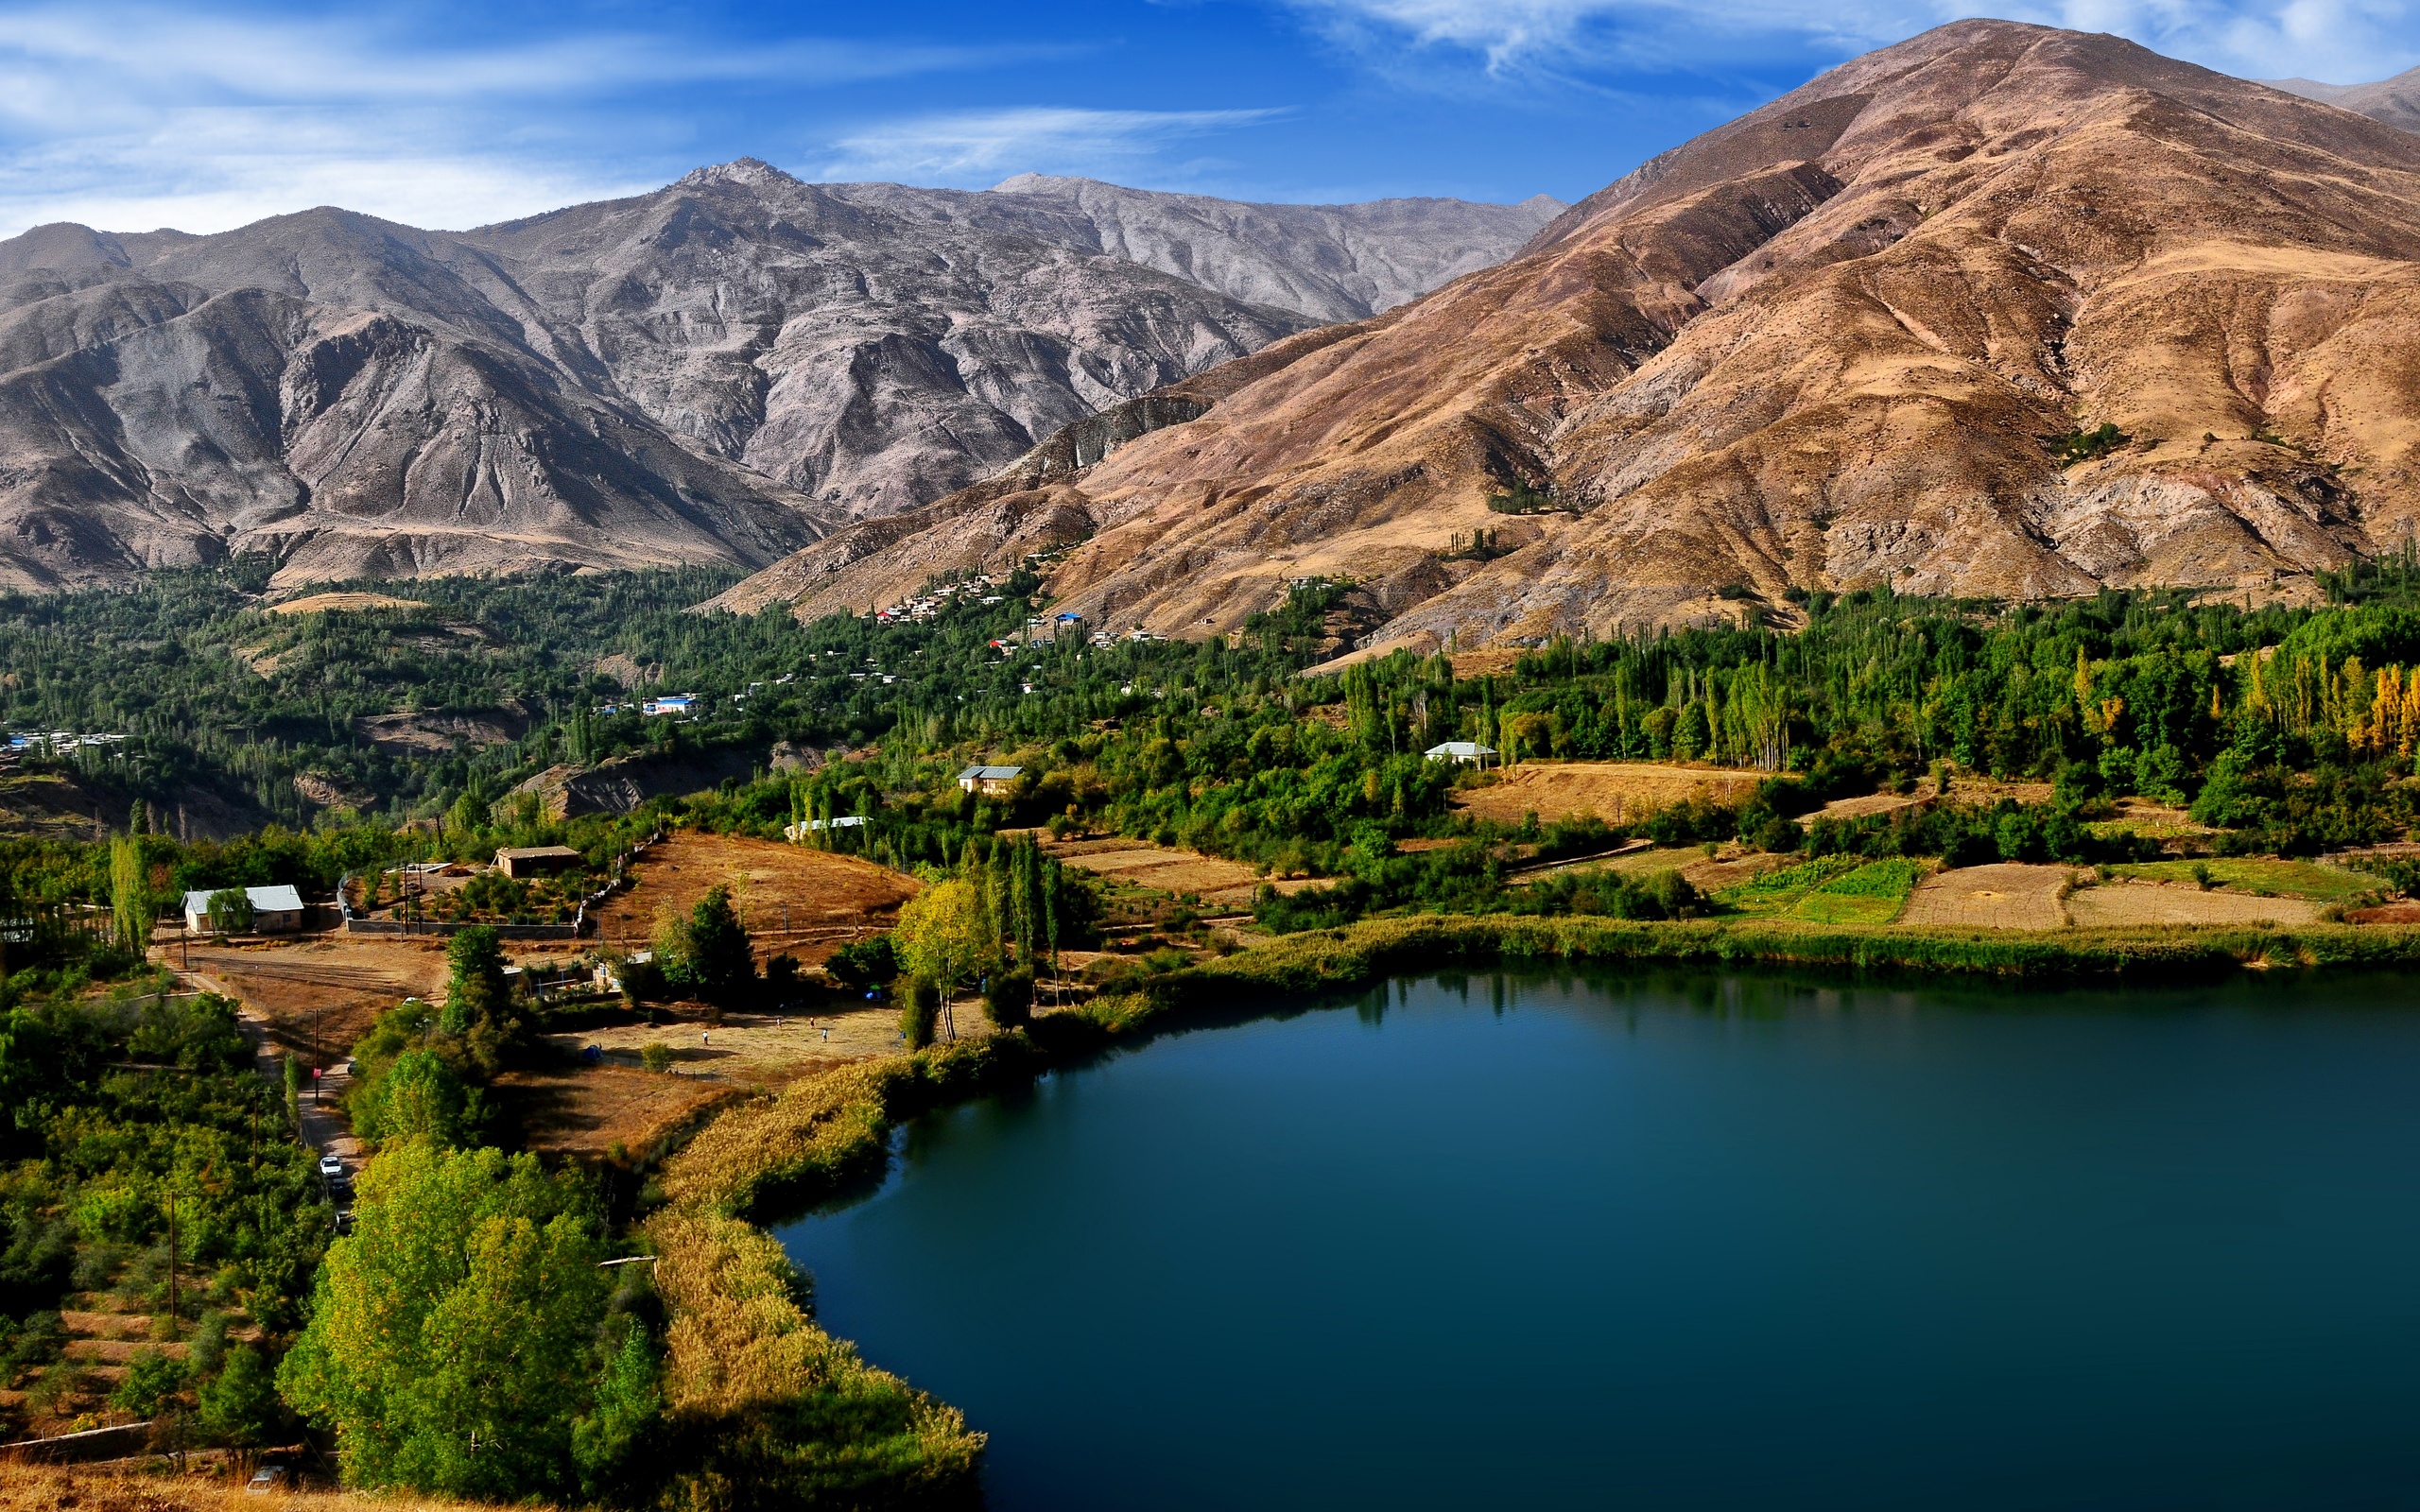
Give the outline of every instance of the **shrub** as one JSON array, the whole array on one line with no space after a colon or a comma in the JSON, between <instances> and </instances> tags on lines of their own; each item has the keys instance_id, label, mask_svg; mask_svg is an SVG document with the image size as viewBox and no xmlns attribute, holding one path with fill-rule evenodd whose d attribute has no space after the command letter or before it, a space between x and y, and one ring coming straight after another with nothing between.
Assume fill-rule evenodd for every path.
<instances>
[{"instance_id":1,"label":"shrub","mask_svg":"<svg viewBox=\"0 0 2420 1512\"><path fill-rule=\"evenodd\" d=\"M824 970L835 981L853 990L861 991L889 983L898 975L900 970L891 935L885 933L861 941L854 941L840 947L824 962Z\"/></svg>"},{"instance_id":2,"label":"shrub","mask_svg":"<svg viewBox=\"0 0 2420 1512\"><path fill-rule=\"evenodd\" d=\"M2113 423L2105 421L2089 431L2080 429L2051 439L2048 444L2051 455L2063 466L2092 460L2106 455L2128 442L2132 438Z\"/></svg>"},{"instance_id":3,"label":"shrub","mask_svg":"<svg viewBox=\"0 0 2420 1512\"><path fill-rule=\"evenodd\" d=\"M669 1070L674 1059L672 1048L660 1040L644 1045L640 1053L643 1066L648 1072L662 1074Z\"/></svg>"},{"instance_id":4,"label":"shrub","mask_svg":"<svg viewBox=\"0 0 2420 1512\"><path fill-rule=\"evenodd\" d=\"M111 1408L148 1419L158 1414L164 1402L183 1386L185 1376L182 1362L157 1349L142 1349L130 1358L126 1374L109 1399Z\"/></svg>"},{"instance_id":5,"label":"shrub","mask_svg":"<svg viewBox=\"0 0 2420 1512\"><path fill-rule=\"evenodd\" d=\"M927 978L917 977L909 980L901 993L901 1032L910 1049L924 1049L933 1042L940 1004L939 988Z\"/></svg>"},{"instance_id":6,"label":"shrub","mask_svg":"<svg viewBox=\"0 0 2420 1512\"><path fill-rule=\"evenodd\" d=\"M1020 1026L1030 1022L1034 991L1034 980L1029 971L1001 971L990 980L985 1011L995 1027L1005 1030Z\"/></svg>"}]
</instances>

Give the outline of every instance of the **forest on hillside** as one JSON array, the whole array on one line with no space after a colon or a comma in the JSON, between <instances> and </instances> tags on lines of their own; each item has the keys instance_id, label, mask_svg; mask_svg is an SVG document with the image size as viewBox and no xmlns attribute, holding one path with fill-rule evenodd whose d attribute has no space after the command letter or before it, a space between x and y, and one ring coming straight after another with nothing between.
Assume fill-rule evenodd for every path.
<instances>
[{"instance_id":1,"label":"forest on hillside","mask_svg":"<svg viewBox=\"0 0 2420 1512\"><path fill-rule=\"evenodd\" d=\"M1449 804L1458 770L1422 753L1445 739L1478 739L1508 757L1713 762L1773 774L1744 808L1680 804L1628 825L1667 840L1746 838L1770 848L2100 860L2126 846L2090 826L2121 795L2190 809L2221 852L2305 854L2403 837L2416 821L2409 784L2420 726L2420 568L2407 556L2325 576L2321 607L2259 609L2172 591L2019 606L1857 593L1808 598L1800 628L1700 628L1535 645L1494 676L1457 677L1451 657L1402 653L1316 675L1351 584L1310 583L1232 639L1193 643L1051 635L1030 575L957 598L927 623L687 612L720 579L699 572L420 583L414 607L275 615L240 575L162 576L141 591L0 602L9 729L107 730L125 744L22 757L21 770L59 769L120 801L158 890L287 881L325 896L344 871L407 851L475 856L494 844L571 843L602 857L668 816L772 836L799 819L863 818L837 836L892 865L948 864L996 829L1058 821L1195 847L1272 870L1347 880L1362 889L1351 907L1482 906L1497 897L1482 850L1503 834ZM673 762L735 751L752 775L630 814L551 818L528 780L616 758ZM1826 799L1935 781L1944 763L1956 772L2052 782L2056 799L2015 816L1951 813L1862 828L1798 822ZM95 843L0 837L0 903L27 916L111 902L106 850ZM259 827L218 839L174 833L181 796L212 785L252 803ZM461 718L487 733L403 747L379 738L395 717ZM1022 766L1012 793L961 794L949 778L973 759ZM680 691L700 697L682 716L643 716L640 698ZM354 801L311 802L298 775L343 789ZM1397 841L1467 841L1414 859ZM776 741L802 754L787 771L769 764Z\"/></svg>"}]
</instances>

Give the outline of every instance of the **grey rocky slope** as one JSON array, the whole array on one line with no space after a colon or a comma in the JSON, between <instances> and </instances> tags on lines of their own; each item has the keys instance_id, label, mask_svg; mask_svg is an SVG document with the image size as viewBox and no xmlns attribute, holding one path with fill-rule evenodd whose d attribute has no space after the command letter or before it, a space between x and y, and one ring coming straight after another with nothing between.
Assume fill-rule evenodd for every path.
<instances>
[{"instance_id":1,"label":"grey rocky slope","mask_svg":"<svg viewBox=\"0 0 2420 1512\"><path fill-rule=\"evenodd\" d=\"M2339 85L2300 78L2265 81L2273 88L2359 112L2405 130L2420 132L2420 68L2415 68L2383 80L2365 84Z\"/></svg>"},{"instance_id":2,"label":"grey rocky slope","mask_svg":"<svg viewBox=\"0 0 2420 1512\"><path fill-rule=\"evenodd\" d=\"M805 183L745 159L651 193L459 233L425 232L325 208L210 236L45 226L0 245L0 586L44 588L262 550L282 558L281 580L699 561L760 566L853 519L916 507L995 470L1067 422L1342 315L1387 304L1513 250L1556 207L1398 200L1362 208L1236 206L1070 180L1022 180L991 193Z\"/></svg>"},{"instance_id":3,"label":"grey rocky slope","mask_svg":"<svg viewBox=\"0 0 2420 1512\"><path fill-rule=\"evenodd\" d=\"M1093 223L1101 251L1178 275L1243 300L1296 311L1328 321L1358 320L1406 302L1460 276L1498 263L1567 207L1545 194L1511 206L1439 198L1397 198L1340 206L1251 203L1135 190L1087 179L1026 174L1002 182L994 192L1060 202Z\"/></svg>"}]
</instances>

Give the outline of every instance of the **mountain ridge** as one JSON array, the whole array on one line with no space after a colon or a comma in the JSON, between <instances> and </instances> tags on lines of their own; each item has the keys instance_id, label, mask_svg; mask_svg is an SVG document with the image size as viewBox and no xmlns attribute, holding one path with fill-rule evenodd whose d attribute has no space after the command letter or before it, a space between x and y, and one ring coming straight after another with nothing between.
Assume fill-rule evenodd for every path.
<instances>
[{"instance_id":1,"label":"mountain ridge","mask_svg":"<svg viewBox=\"0 0 2420 1512\"><path fill-rule=\"evenodd\" d=\"M1065 424L1329 318L1335 300L1392 298L1468 260L1517 248L1546 211L1439 200L1392 221L1322 206L1278 217L1243 206L1224 230L1198 197L1170 197L1153 254L1201 266L1198 280L1103 250L1101 228L1060 188L1032 195L806 183L755 159L701 167L664 189L457 232L425 231L322 206L213 235L45 225L0 244L0 586L41 590L260 551L279 558L279 581L708 561L759 567L852 520L913 508L997 469ZM1098 185L1129 226L1149 224L1152 195ZM1219 281L1311 306L1283 308L1220 291Z\"/></svg>"},{"instance_id":2,"label":"mountain ridge","mask_svg":"<svg viewBox=\"0 0 2420 1512\"><path fill-rule=\"evenodd\" d=\"M1047 583L1063 606L1108 628L1198 634L1231 630L1302 576L1353 576L1390 617L1375 644L1430 645L1725 619L1756 603L1786 618L1785 594L1869 587L2026 598L2160 582L2263 593L2402 540L2420 514L2420 139L2373 120L2166 59L2120 40L2000 22L1960 22L1866 56L1651 162L1564 212L1514 258L1352 328L1236 387L1199 418L1134 438L1078 476L1050 479L1053 510L1091 522ZM820 576L797 610L865 604L873 580L847 564ZM990 485L932 507L1016 511ZM1547 499L1549 513L1494 513L1489 497ZM744 582L725 607L779 600ZM891 562L919 553L905 541L875 554Z\"/></svg>"}]
</instances>

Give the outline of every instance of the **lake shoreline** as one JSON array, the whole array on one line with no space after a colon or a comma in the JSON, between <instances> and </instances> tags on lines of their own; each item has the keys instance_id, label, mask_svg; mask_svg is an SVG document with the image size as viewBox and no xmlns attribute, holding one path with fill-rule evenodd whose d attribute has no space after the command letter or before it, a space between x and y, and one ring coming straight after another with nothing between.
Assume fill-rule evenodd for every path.
<instances>
[{"instance_id":1,"label":"lake shoreline","mask_svg":"<svg viewBox=\"0 0 2420 1512\"><path fill-rule=\"evenodd\" d=\"M1773 966L1863 973L2123 982L2154 971L2162 983L2258 971L2420 965L2420 929L2325 924L2296 928L2070 929L2037 933L1715 919L1649 922L1581 918L1410 916L1283 937L1036 1019L1026 1027L838 1069L722 1112L663 1166L664 1205L645 1226L666 1271L688 1279L671 1300L675 1339L693 1343L695 1369L722 1377L716 1360L817 1358L820 1368L774 1372L805 1402L850 1380L890 1400L898 1440L918 1446L895 1465L896 1488L926 1505L963 1505L977 1483L983 1439L954 1408L858 1360L855 1348L823 1332L805 1307L772 1283L777 1247L762 1225L862 1186L885 1168L894 1128L924 1113L1028 1084L1046 1074L1169 1033L1299 1012L1387 979L1443 970L1572 966Z\"/></svg>"}]
</instances>

